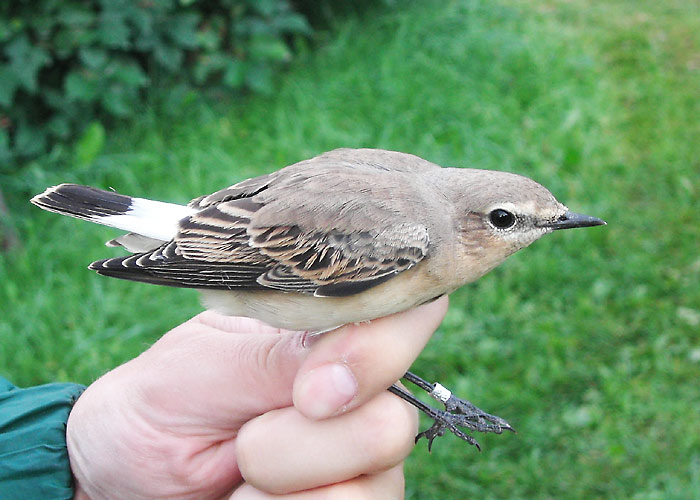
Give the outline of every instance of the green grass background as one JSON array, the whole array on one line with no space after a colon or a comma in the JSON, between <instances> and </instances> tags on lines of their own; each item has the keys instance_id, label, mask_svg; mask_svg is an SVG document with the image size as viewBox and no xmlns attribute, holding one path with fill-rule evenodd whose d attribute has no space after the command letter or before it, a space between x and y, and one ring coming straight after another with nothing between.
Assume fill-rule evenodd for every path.
<instances>
[{"instance_id":1,"label":"green grass background","mask_svg":"<svg viewBox=\"0 0 700 500\"><path fill-rule=\"evenodd\" d=\"M458 0L396 3L338 23L313 51L305 49L271 96L214 104L190 95L173 104L170 116L147 109L137 124L111 131L97 157L82 150L49 160L64 167L44 170L40 161L9 181L5 189L24 247L0 258L0 372L23 386L55 380L89 381L147 348L162 333L201 310L195 293L105 279L85 270L87 263L119 252L101 246L115 231L44 213L26 203L27 195L64 181L112 187L132 195L184 202L198 195L337 147L378 147L415 153L438 163L514 171L541 181L574 210L606 218L608 227L552 234L525 250L485 278L454 293L446 320L414 367L418 373L441 382L487 410L510 420L519 434L478 436L484 450L479 453L450 436L437 441L430 456L423 443L414 450L406 465L408 498L553 499L700 499L700 270L698 209L700 161L700 8L696 1Z\"/></svg>"}]
</instances>

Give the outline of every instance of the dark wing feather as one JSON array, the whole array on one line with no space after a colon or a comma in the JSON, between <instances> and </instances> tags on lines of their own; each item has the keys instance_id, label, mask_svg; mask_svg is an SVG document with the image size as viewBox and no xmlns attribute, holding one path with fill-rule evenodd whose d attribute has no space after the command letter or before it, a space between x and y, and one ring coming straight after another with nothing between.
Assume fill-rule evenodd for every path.
<instances>
[{"instance_id":1,"label":"dark wing feather","mask_svg":"<svg viewBox=\"0 0 700 500\"><path fill-rule=\"evenodd\" d=\"M429 235L414 207L423 206L421 184L408 177L439 167L411 155L367 150L336 150L267 175L247 180L208 196L193 200L189 205L201 211L181 221L179 234L172 241L153 251L94 263L91 267L102 274L134 280L183 287L226 289L269 289L326 296L344 296L361 292L413 267L428 255ZM398 210L395 198L402 199Z\"/></svg>"},{"instance_id":2,"label":"dark wing feather","mask_svg":"<svg viewBox=\"0 0 700 500\"><path fill-rule=\"evenodd\" d=\"M170 242L151 252L139 253L128 256L97 261L88 266L99 274L128 280L175 287L218 289L260 289L256 279L269 268L261 264L234 262L211 262L183 257L176 242Z\"/></svg>"},{"instance_id":3,"label":"dark wing feather","mask_svg":"<svg viewBox=\"0 0 700 500\"><path fill-rule=\"evenodd\" d=\"M273 173L247 179L227 188L215 192L209 195L202 196L191 201L188 205L193 208L197 208L202 209L218 205L219 203L242 199L249 199L268 187L278 176L280 172L273 172Z\"/></svg>"},{"instance_id":4,"label":"dark wing feather","mask_svg":"<svg viewBox=\"0 0 700 500\"><path fill-rule=\"evenodd\" d=\"M233 214L233 205L229 205L227 212L223 212L215 205L181 221L180 230L175 239L150 252L138 253L130 256L96 261L89 267L103 275L136 281L177 287L219 289L261 289L256 279L275 265L273 261L248 245L249 238L246 229L250 221L250 200L244 199L234 202L243 207Z\"/></svg>"},{"instance_id":5,"label":"dark wing feather","mask_svg":"<svg viewBox=\"0 0 700 500\"><path fill-rule=\"evenodd\" d=\"M352 233L345 233L337 230L306 232L295 226L272 227L263 229L251 227L252 245L277 262L277 265L260 277L257 282L267 287L291 291L313 291L316 295L331 296L343 296L361 292L386 280L418 263L427 253L429 240L427 230L421 226L404 224L375 230Z\"/></svg>"}]
</instances>

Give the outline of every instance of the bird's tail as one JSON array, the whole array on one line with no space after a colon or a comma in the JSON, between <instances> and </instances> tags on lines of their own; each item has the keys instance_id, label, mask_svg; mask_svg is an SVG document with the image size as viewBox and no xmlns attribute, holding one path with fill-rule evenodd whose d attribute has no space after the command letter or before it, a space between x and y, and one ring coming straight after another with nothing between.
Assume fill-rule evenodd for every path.
<instances>
[{"instance_id":1,"label":"bird's tail","mask_svg":"<svg viewBox=\"0 0 700 500\"><path fill-rule=\"evenodd\" d=\"M61 184L50 188L31 199L32 203L45 210L128 231L153 240L168 241L177 234L179 221L197 211L187 206L156 201L122 195L115 192L74 184Z\"/></svg>"}]
</instances>

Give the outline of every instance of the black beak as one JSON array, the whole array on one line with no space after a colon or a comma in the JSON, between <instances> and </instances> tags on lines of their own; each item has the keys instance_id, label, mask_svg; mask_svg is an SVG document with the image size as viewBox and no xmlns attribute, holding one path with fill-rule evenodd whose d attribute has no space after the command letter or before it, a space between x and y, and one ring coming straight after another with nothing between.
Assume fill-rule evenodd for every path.
<instances>
[{"instance_id":1,"label":"black beak","mask_svg":"<svg viewBox=\"0 0 700 500\"><path fill-rule=\"evenodd\" d=\"M601 219L586 215L571 212L567 212L555 220L544 225L553 230L586 227L604 225L608 224Z\"/></svg>"}]
</instances>

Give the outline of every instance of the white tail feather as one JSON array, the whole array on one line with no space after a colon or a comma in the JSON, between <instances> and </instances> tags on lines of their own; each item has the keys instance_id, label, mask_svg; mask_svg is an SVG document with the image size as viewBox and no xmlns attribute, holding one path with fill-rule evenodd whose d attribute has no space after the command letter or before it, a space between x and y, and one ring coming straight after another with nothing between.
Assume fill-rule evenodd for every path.
<instances>
[{"instance_id":1,"label":"white tail feather","mask_svg":"<svg viewBox=\"0 0 700 500\"><path fill-rule=\"evenodd\" d=\"M164 241L168 241L174 238L178 230L178 221L195 213L198 211L187 206L138 198L133 198L128 211L121 215L108 215L95 218L94 222L131 232L150 238Z\"/></svg>"},{"instance_id":2,"label":"white tail feather","mask_svg":"<svg viewBox=\"0 0 700 500\"><path fill-rule=\"evenodd\" d=\"M178 221L195 213L199 210L182 205L126 196L114 192L73 184L62 184L49 188L43 193L32 198L31 202L45 210L77 218L131 232L146 238L163 242L173 239L178 231Z\"/></svg>"}]
</instances>

